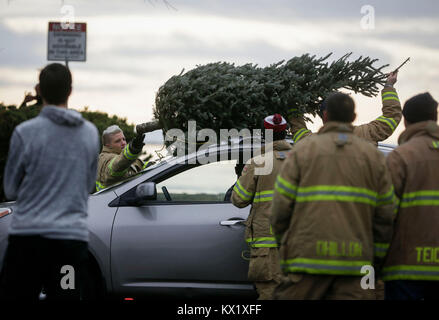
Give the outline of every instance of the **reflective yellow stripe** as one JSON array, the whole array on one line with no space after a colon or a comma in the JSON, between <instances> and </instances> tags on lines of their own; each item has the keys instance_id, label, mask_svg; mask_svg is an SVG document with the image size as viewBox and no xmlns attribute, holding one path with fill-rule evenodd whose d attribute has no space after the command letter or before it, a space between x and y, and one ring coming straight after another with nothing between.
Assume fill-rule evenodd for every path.
<instances>
[{"instance_id":1,"label":"reflective yellow stripe","mask_svg":"<svg viewBox=\"0 0 439 320\"><path fill-rule=\"evenodd\" d=\"M289 112L294 114L295 113L299 112L298 111L298 109L294 107L294 108L289 109Z\"/></svg>"},{"instance_id":2,"label":"reflective yellow stripe","mask_svg":"<svg viewBox=\"0 0 439 320\"><path fill-rule=\"evenodd\" d=\"M295 135L294 135L292 139L293 139L294 142L298 142L302 137L304 134L309 132L311 131L304 128L303 128L299 130L298 130Z\"/></svg>"},{"instance_id":3,"label":"reflective yellow stripe","mask_svg":"<svg viewBox=\"0 0 439 320\"><path fill-rule=\"evenodd\" d=\"M394 100L400 102L399 98L396 92L388 91L382 93L382 100L383 102L389 100Z\"/></svg>"},{"instance_id":4,"label":"reflective yellow stripe","mask_svg":"<svg viewBox=\"0 0 439 320\"><path fill-rule=\"evenodd\" d=\"M245 188L243 188L239 180L237 180L233 189L242 199L246 201L250 200L253 196L253 193L248 192Z\"/></svg>"},{"instance_id":5,"label":"reflective yellow stripe","mask_svg":"<svg viewBox=\"0 0 439 320\"><path fill-rule=\"evenodd\" d=\"M102 190L106 188L106 186L105 186L98 181L96 181L96 191L98 191Z\"/></svg>"},{"instance_id":6,"label":"reflective yellow stripe","mask_svg":"<svg viewBox=\"0 0 439 320\"><path fill-rule=\"evenodd\" d=\"M393 185L386 194L380 195L378 195L378 206L382 206L390 204L397 204L397 200L395 195Z\"/></svg>"},{"instance_id":7,"label":"reflective yellow stripe","mask_svg":"<svg viewBox=\"0 0 439 320\"><path fill-rule=\"evenodd\" d=\"M397 265L383 268L382 273L384 281L397 280L431 280L435 281L439 280L439 266L413 265Z\"/></svg>"},{"instance_id":8,"label":"reflective yellow stripe","mask_svg":"<svg viewBox=\"0 0 439 320\"><path fill-rule=\"evenodd\" d=\"M390 95L394 95L397 96L397 92L393 91L384 91L386 92L382 92L382 96Z\"/></svg>"},{"instance_id":9,"label":"reflective yellow stripe","mask_svg":"<svg viewBox=\"0 0 439 320\"><path fill-rule=\"evenodd\" d=\"M387 253L389 246L390 246L389 243L374 243L374 255L378 257L384 257Z\"/></svg>"},{"instance_id":10,"label":"reflective yellow stripe","mask_svg":"<svg viewBox=\"0 0 439 320\"><path fill-rule=\"evenodd\" d=\"M390 97L386 97L382 99L382 101L393 100L400 102L399 98L398 97L388 96Z\"/></svg>"},{"instance_id":11,"label":"reflective yellow stripe","mask_svg":"<svg viewBox=\"0 0 439 320\"><path fill-rule=\"evenodd\" d=\"M280 193L294 200L296 196L297 188L297 187L290 183L279 175L278 174L275 184L275 190Z\"/></svg>"},{"instance_id":12,"label":"reflective yellow stripe","mask_svg":"<svg viewBox=\"0 0 439 320\"><path fill-rule=\"evenodd\" d=\"M129 160L135 160L138 156L138 154L136 155L132 153L131 152L129 148L129 143L124 149L123 153L125 157Z\"/></svg>"},{"instance_id":13,"label":"reflective yellow stripe","mask_svg":"<svg viewBox=\"0 0 439 320\"><path fill-rule=\"evenodd\" d=\"M357 187L334 185L316 185L318 186L299 187L297 191L296 202L330 201L353 202L363 203L371 205L376 207L377 201L377 193L369 189Z\"/></svg>"},{"instance_id":14,"label":"reflective yellow stripe","mask_svg":"<svg viewBox=\"0 0 439 320\"><path fill-rule=\"evenodd\" d=\"M246 241L248 245L255 248L268 247L278 247L275 237L260 237L256 238L247 238Z\"/></svg>"},{"instance_id":15,"label":"reflective yellow stripe","mask_svg":"<svg viewBox=\"0 0 439 320\"><path fill-rule=\"evenodd\" d=\"M393 131L394 131L398 124L395 120L391 118L387 118L383 116L381 116L375 120L386 123L392 130Z\"/></svg>"},{"instance_id":16,"label":"reflective yellow stripe","mask_svg":"<svg viewBox=\"0 0 439 320\"><path fill-rule=\"evenodd\" d=\"M419 191L413 192L403 194L402 199L400 203L400 208L404 208L416 206L439 206L439 190L423 190Z\"/></svg>"},{"instance_id":17,"label":"reflective yellow stripe","mask_svg":"<svg viewBox=\"0 0 439 320\"><path fill-rule=\"evenodd\" d=\"M295 258L297 259L282 260L280 261L281 267L285 272L303 272L313 274L323 274L346 275L362 275L361 270L362 266L367 265L371 265L371 261L360 261L338 260L323 260L317 259Z\"/></svg>"},{"instance_id":18,"label":"reflective yellow stripe","mask_svg":"<svg viewBox=\"0 0 439 320\"><path fill-rule=\"evenodd\" d=\"M255 194L254 201L255 203L260 202L264 202L271 201L273 200L273 196L274 190L268 190L266 191L256 192Z\"/></svg>"},{"instance_id":19,"label":"reflective yellow stripe","mask_svg":"<svg viewBox=\"0 0 439 320\"><path fill-rule=\"evenodd\" d=\"M127 172L129 168L126 168L125 170L118 172L113 171L112 166L113 162L115 161L116 157L114 157L110 162L108 166L109 171L110 175L114 177L118 177L122 176Z\"/></svg>"}]
</instances>

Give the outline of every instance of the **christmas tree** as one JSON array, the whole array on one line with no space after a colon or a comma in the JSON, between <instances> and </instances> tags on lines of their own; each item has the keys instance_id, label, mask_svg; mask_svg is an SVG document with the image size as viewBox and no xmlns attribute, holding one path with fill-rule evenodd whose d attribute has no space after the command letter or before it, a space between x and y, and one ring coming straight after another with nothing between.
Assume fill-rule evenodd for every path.
<instances>
[{"instance_id":1,"label":"christmas tree","mask_svg":"<svg viewBox=\"0 0 439 320\"><path fill-rule=\"evenodd\" d=\"M188 120L196 120L197 130L208 128L215 130L219 135L219 129L260 129L262 120L268 115L278 113L287 118L292 113L316 115L323 99L334 90L345 89L368 96L375 96L379 91L378 85L383 85L387 76L380 71L388 65L373 67L378 59L363 57L350 61L351 52L332 62L327 61L331 54L319 58L307 54L264 67L251 64L236 66L232 63L220 62L201 65L190 71L172 77L157 91L154 115L158 121L150 124L150 130L161 128L166 131L175 127L187 132Z\"/></svg>"}]
</instances>

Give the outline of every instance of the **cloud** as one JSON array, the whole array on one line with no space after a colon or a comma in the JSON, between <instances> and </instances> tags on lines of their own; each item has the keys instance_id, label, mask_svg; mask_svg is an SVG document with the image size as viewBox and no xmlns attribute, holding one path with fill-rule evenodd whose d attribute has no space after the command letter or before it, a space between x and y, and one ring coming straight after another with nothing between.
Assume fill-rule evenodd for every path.
<instances>
[{"instance_id":1,"label":"cloud","mask_svg":"<svg viewBox=\"0 0 439 320\"><path fill-rule=\"evenodd\" d=\"M1 47L0 54L0 65L9 66L15 66L21 68L25 68L36 65L41 65L45 63L46 55L46 45L45 38L26 33L20 33L10 29L4 23L0 22Z\"/></svg>"},{"instance_id":2,"label":"cloud","mask_svg":"<svg viewBox=\"0 0 439 320\"><path fill-rule=\"evenodd\" d=\"M74 76L74 91L71 102L72 106L90 106L91 110L99 110L125 117L135 123L150 120L156 92L165 81L183 69L187 71L199 64L218 61L226 61L241 64L252 62L263 66L308 52L320 56L333 52L331 59L335 59L350 51L354 52L353 58L366 55L380 59L379 64L390 63L392 68L411 55L412 61L401 71L399 84L403 95L427 89L435 95L437 89L431 87L437 82L439 71L438 58L438 45L439 25L437 21L438 5L437 1L366 1L357 2L345 0L335 2L290 0L271 1L261 0L233 1L229 0L179 1L169 1L177 10L169 9L158 1L152 5L147 1L98 1L73 0L68 3L74 5L77 21L86 21L88 29L87 48L87 63L69 63ZM12 103L22 99L23 91L31 89L36 81L39 68L46 64L47 21L60 20L61 1L42 0L37 2L13 0L8 6L0 0L0 33L4 50L0 52L1 94L0 98ZM363 4L369 4L375 7L375 30L361 30L360 20L362 16L360 9ZM380 100L364 99L362 105L371 105L360 110L359 120L366 121L380 112Z\"/></svg>"},{"instance_id":3,"label":"cloud","mask_svg":"<svg viewBox=\"0 0 439 320\"><path fill-rule=\"evenodd\" d=\"M400 19L426 17L435 18L439 15L439 3L434 0L407 1L395 0L388 0L384 1L374 0L362 1L340 0L335 1L313 0L279 0L275 1L257 0L246 0L242 1L226 0L187 1L181 0L173 2L180 12L188 11L203 15L214 12L216 15L237 18L254 19L260 21L273 21L285 23L290 23L298 19L303 20L313 21L317 23L322 19L330 19L342 21L346 19L354 19L359 21L362 18L361 7L365 5L371 5L375 10L377 18L396 18Z\"/></svg>"}]
</instances>

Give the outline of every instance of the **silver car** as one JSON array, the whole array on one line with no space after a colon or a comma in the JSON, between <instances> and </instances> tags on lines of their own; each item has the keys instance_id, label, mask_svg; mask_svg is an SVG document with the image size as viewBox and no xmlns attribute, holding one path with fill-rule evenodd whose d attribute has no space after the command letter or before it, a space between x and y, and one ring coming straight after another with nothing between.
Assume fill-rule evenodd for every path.
<instances>
[{"instance_id":1,"label":"silver car","mask_svg":"<svg viewBox=\"0 0 439 320\"><path fill-rule=\"evenodd\" d=\"M133 178L89 196L89 261L84 295L90 297L108 295L119 297L161 296L166 297L203 297L218 296L252 298L257 296L252 284L247 278L249 249L244 240L245 221L251 208L237 209L229 201L230 189L236 181L235 165L251 158L258 149L249 144L217 145L184 157L167 159L146 169ZM14 202L0 203L0 267L7 245L7 229L13 214ZM386 154L392 150L393 146L380 144L379 149Z\"/></svg>"}]
</instances>

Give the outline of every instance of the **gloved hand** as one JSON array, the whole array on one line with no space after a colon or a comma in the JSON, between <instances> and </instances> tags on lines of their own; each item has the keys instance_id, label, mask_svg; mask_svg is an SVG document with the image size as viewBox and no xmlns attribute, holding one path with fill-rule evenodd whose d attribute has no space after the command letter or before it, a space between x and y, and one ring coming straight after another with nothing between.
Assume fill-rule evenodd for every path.
<instances>
[{"instance_id":1,"label":"gloved hand","mask_svg":"<svg viewBox=\"0 0 439 320\"><path fill-rule=\"evenodd\" d=\"M141 133L143 134L137 134L134 139L130 142L130 151L131 149L133 153L137 154L141 152L144 145L144 139L145 133Z\"/></svg>"},{"instance_id":2,"label":"gloved hand","mask_svg":"<svg viewBox=\"0 0 439 320\"><path fill-rule=\"evenodd\" d=\"M243 167L244 169L245 164L243 164L237 163L235 167L235 172L238 178L242 175Z\"/></svg>"}]
</instances>

